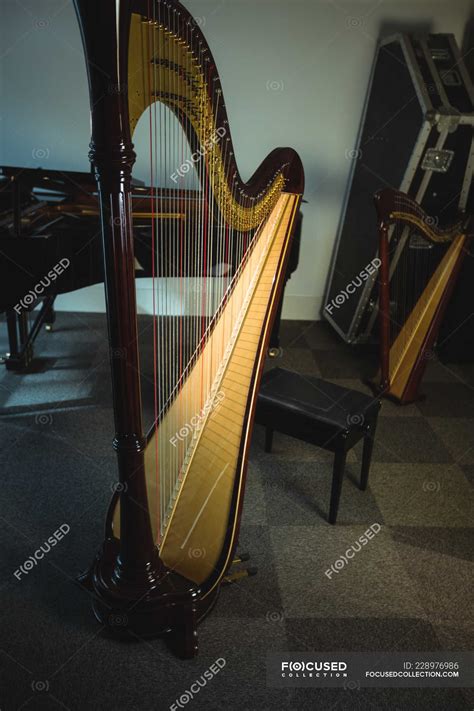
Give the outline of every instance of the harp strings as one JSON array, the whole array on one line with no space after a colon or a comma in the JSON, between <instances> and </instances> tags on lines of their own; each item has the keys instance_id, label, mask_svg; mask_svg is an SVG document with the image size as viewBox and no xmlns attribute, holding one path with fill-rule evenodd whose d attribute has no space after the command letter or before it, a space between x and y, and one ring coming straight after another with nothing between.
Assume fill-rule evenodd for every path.
<instances>
[{"instance_id":1,"label":"harp strings","mask_svg":"<svg viewBox=\"0 0 474 711\"><path fill-rule=\"evenodd\" d=\"M430 249L429 242L424 242L427 248L421 248L420 240L414 223L404 219L401 216L412 217L423 222L428 227L429 223L425 222L426 216L416 203L413 203L398 193L395 197L395 214L401 217L396 218L392 235L390 254L394 261L390 290L391 294L390 304L391 312L391 343L397 342L397 346L392 349L390 363L392 370L396 368L400 359L406 348L412 335L405 326L406 322L420 295L420 289L426 274ZM418 239L418 245L414 242Z\"/></svg>"},{"instance_id":2,"label":"harp strings","mask_svg":"<svg viewBox=\"0 0 474 711\"><path fill-rule=\"evenodd\" d=\"M158 311L156 287L157 271L155 260L156 248L156 220L152 217L151 222L152 284L153 350L153 379L154 401L154 418L156 422L159 404L157 394L160 389L158 385L158 377L160 362L160 355L157 347L158 341L158 322L156 316ZM150 168L150 203L151 213L157 213L159 208L155 184L156 180L155 173L157 167L153 147L157 137L153 135L156 131L156 108L154 104L149 112ZM150 64L147 66L146 77L149 93L156 90L156 78ZM155 440L155 482L158 487L158 464L159 460L158 449L158 440ZM157 506L155 513L158 528L159 530L162 514L161 507ZM148 12L150 17L150 4L148 0ZM153 52L155 51L153 38ZM160 501L157 496L156 503Z\"/></svg>"},{"instance_id":3,"label":"harp strings","mask_svg":"<svg viewBox=\"0 0 474 711\"><path fill-rule=\"evenodd\" d=\"M219 139L221 166L205 148L212 143L222 107L222 95L214 67L203 44L194 42L195 26L190 22L183 26L175 9L169 4L148 0L148 21L142 24L142 41L145 47L143 72L147 82L149 95L154 97L149 112L151 211L153 215L151 229L153 311L153 367L155 432L153 461L156 496L153 512L158 545L163 535L169 512L180 486L187 459L198 434L202 419L215 395L213 389L219 369L224 362L230 334L251 283L251 275L244 268L257 243L260 226L245 230L227 222L224 213L216 207L225 203L226 191L230 191L232 201L248 209L252 223L256 223L255 199L241 193L236 173L227 187L217 172L222 165L224 176L230 174L233 157L228 130ZM187 111L184 79L193 68L187 55L184 63L179 43L173 39L179 36L188 46L195 46L194 56L205 77L204 89L200 91L197 118ZM193 180L178 167L186 165L186 157L197 153L201 156L193 164ZM205 352L206 343L220 318L220 336L210 352ZM212 126L204 120L210 95L212 99ZM166 221L159 213L173 213L186 216ZM197 372L192 388L184 387L191 372ZM177 172L179 177L177 184L171 185L169 177ZM239 300L229 300L238 285Z\"/></svg>"},{"instance_id":4,"label":"harp strings","mask_svg":"<svg viewBox=\"0 0 474 711\"><path fill-rule=\"evenodd\" d=\"M451 242L462 230L462 220L444 229L438 227L437 218L429 217L418 203L402 193L395 193L394 198L394 208L390 216L393 221L389 252L391 273L390 286L390 335L392 344L396 343L396 347L392 348L390 356L390 371L395 370L416 330L416 322L411 330L405 326L410 315L416 306L421 310L430 297L428 283L440 261L440 245Z\"/></svg>"}]
</instances>

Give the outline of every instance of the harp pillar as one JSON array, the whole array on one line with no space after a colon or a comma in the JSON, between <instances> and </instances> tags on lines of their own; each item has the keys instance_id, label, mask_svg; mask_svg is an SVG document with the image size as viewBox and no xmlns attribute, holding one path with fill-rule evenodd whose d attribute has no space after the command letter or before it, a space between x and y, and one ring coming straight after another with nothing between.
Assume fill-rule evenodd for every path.
<instances>
[{"instance_id":1,"label":"harp pillar","mask_svg":"<svg viewBox=\"0 0 474 711\"><path fill-rule=\"evenodd\" d=\"M379 336L380 346L381 381L380 386L380 391L385 391L389 386L389 364L390 332L390 296L389 261L388 228L386 223L382 222L379 227L379 257L381 263L379 269L379 312L380 332Z\"/></svg>"},{"instance_id":2,"label":"harp pillar","mask_svg":"<svg viewBox=\"0 0 474 711\"><path fill-rule=\"evenodd\" d=\"M147 498L144 461L145 438L143 434L133 248L133 229L130 190L132 168L135 160L128 115L127 75L129 30L131 7L129 0L74 0L84 45L89 82L92 123L92 137L89 156L93 166L98 185L103 243L108 331L112 380L115 433L113 444L118 459L120 508L120 540L107 531L105 541L90 569L79 581L94 593L93 609L99 620L120 635L153 636L168 631L169 642L180 656L189 657L197 652L197 604L200 592L194 584L167 571L160 560L153 536Z\"/></svg>"},{"instance_id":3,"label":"harp pillar","mask_svg":"<svg viewBox=\"0 0 474 711\"><path fill-rule=\"evenodd\" d=\"M130 0L103 0L99 3L89 0L76 0L75 4L84 44L89 81L92 121L92 135L89 157L93 166L98 186L103 244L105 284L115 427L114 447L118 458L121 523L120 549L114 566L114 582L124 581L128 585L135 585L154 580L159 572L159 560L153 538L147 500L144 466L145 439L143 435L133 250L133 229L130 190L132 169L135 159L128 118L127 68L130 13Z\"/></svg>"}]
</instances>

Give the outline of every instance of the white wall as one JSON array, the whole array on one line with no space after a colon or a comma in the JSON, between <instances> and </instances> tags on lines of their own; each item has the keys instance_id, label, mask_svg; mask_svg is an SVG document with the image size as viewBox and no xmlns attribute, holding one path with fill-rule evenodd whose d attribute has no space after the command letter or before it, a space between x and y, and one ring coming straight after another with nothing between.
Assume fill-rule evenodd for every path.
<instances>
[{"instance_id":1,"label":"white wall","mask_svg":"<svg viewBox=\"0 0 474 711\"><path fill-rule=\"evenodd\" d=\"M199 20L213 51L221 77L237 156L243 177L249 177L266 154L276 146L290 145L300 152L306 171L306 200L300 265L287 287L284 317L301 319L318 318L351 162L350 151L354 147L377 38L397 30L425 29L434 32L453 32L461 45L465 25L473 8L472 0L351 1L305 0L186 0L185 4ZM0 163L66 169L88 170L89 119L86 80L81 44L71 0L0 0L1 26L0 70L2 82ZM103 309L100 287L60 298L60 308ZM147 161L143 151L135 173L146 180Z\"/></svg>"}]
</instances>

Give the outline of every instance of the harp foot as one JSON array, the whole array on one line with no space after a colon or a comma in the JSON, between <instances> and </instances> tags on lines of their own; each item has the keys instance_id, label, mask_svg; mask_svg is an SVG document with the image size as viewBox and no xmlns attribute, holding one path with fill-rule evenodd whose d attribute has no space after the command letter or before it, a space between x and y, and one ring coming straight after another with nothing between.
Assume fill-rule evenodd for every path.
<instances>
[{"instance_id":1,"label":"harp foot","mask_svg":"<svg viewBox=\"0 0 474 711\"><path fill-rule=\"evenodd\" d=\"M140 575L135 579L117 577L116 563L119 550L118 539L112 538L105 541L104 545L90 569L78 578L78 583L93 594L93 610L96 617L105 627L108 633L120 639L135 640L164 636L166 641L175 654L182 658L190 658L196 655L198 647L197 640L197 622L210 609L213 599L204 604L199 586L162 566L159 569L159 579Z\"/></svg>"},{"instance_id":2,"label":"harp foot","mask_svg":"<svg viewBox=\"0 0 474 711\"><path fill-rule=\"evenodd\" d=\"M176 619L173 628L166 634L166 642L171 651L177 656L184 659L189 659L195 657L198 651L197 618L197 612L196 605L188 605L180 610L179 618Z\"/></svg>"},{"instance_id":3,"label":"harp foot","mask_svg":"<svg viewBox=\"0 0 474 711\"><path fill-rule=\"evenodd\" d=\"M399 405L404 406L424 401L426 399L426 395L417 392L412 389L406 391L403 395L403 397L399 397L393 394L390 389L390 385L386 387L383 386L374 380L370 379L366 379L362 381L364 385L368 386L372 391L375 396L389 400Z\"/></svg>"}]
</instances>

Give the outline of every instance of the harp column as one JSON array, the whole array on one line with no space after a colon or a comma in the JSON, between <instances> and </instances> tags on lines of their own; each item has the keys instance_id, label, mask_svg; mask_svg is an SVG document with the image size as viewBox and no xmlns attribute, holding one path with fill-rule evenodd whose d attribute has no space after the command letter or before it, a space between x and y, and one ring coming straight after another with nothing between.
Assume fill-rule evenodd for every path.
<instances>
[{"instance_id":1,"label":"harp column","mask_svg":"<svg viewBox=\"0 0 474 711\"><path fill-rule=\"evenodd\" d=\"M127 84L130 0L74 0L82 35L88 72L92 121L92 137L89 156L94 168L99 190L105 273L105 283L115 426L114 446L118 457L121 524L120 549L105 546L102 555L107 569L113 566L112 581L115 589L122 587L125 596L130 588L146 588L159 576L161 567L152 533L147 498L144 464L145 438L143 434L136 307L133 232L130 189L132 169L135 159L129 124Z\"/></svg>"},{"instance_id":2,"label":"harp column","mask_svg":"<svg viewBox=\"0 0 474 711\"><path fill-rule=\"evenodd\" d=\"M391 212L391 206L388 202L387 196L376 193L374 200L377 213L379 240L379 258L381 263L379 267L379 338L381 381L376 390L380 392L384 392L389 389L390 381L389 369L390 365L390 287L389 264L389 239L388 232L389 226L387 218Z\"/></svg>"},{"instance_id":3,"label":"harp column","mask_svg":"<svg viewBox=\"0 0 474 711\"><path fill-rule=\"evenodd\" d=\"M390 343L390 288L389 265L388 227L385 222L380 224L379 229L379 257L381 263L379 269L379 299L380 345L381 380L380 387L382 391L388 390L390 384L389 365Z\"/></svg>"}]
</instances>

